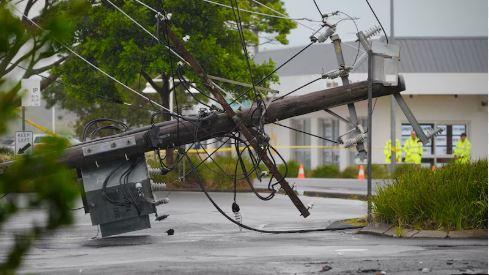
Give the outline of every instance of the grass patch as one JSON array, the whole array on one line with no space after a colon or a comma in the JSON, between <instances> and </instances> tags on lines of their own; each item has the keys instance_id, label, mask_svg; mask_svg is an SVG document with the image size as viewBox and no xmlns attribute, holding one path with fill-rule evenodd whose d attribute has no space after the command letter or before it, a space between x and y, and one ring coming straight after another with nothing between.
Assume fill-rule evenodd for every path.
<instances>
[{"instance_id":1,"label":"grass patch","mask_svg":"<svg viewBox=\"0 0 489 275\"><path fill-rule=\"evenodd\" d=\"M461 164L453 163L434 171L428 168L423 168L412 166L406 166L394 179L393 184L379 188L373 200L373 209L376 220L400 227L421 229L452 230L487 228L488 202L488 164L487 160L481 160L473 163Z\"/></svg>"}]
</instances>

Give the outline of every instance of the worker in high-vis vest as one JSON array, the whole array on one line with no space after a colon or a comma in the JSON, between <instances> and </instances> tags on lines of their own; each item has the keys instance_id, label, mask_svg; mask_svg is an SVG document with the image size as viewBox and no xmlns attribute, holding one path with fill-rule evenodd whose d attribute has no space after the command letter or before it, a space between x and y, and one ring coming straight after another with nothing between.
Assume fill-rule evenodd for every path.
<instances>
[{"instance_id":1,"label":"worker in high-vis vest","mask_svg":"<svg viewBox=\"0 0 489 275\"><path fill-rule=\"evenodd\" d=\"M417 138L416 132L412 130L410 138L407 139L403 147L403 151L405 154L405 163L421 164L422 155L423 153L423 149L421 141Z\"/></svg>"},{"instance_id":2,"label":"worker in high-vis vest","mask_svg":"<svg viewBox=\"0 0 489 275\"><path fill-rule=\"evenodd\" d=\"M454 153L455 159L457 163L466 163L470 162L471 152L471 147L472 147L471 143L467 138L467 137L466 133L463 133L460 139L456 145L456 147Z\"/></svg>"},{"instance_id":3,"label":"worker in high-vis vest","mask_svg":"<svg viewBox=\"0 0 489 275\"><path fill-rule=\"evenodd\" d=\"M386 158L385 161L387 163L391 163L391 155L394 151L395 153L396 161L397 163L401 163L402 161L402 157L401 144L399 140L400 139L396 139L396 144L395 148L392 148L391 143L391 139L389 139L384 148L384 153Z\"/></svg>"}]
</instances>

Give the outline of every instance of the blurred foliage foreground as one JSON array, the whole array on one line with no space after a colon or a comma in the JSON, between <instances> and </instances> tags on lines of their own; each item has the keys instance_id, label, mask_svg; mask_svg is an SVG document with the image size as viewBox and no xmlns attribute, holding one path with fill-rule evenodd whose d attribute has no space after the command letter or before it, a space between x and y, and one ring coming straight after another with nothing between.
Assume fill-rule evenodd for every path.
<instances>
[{"instance_id":1,"label":"blurred foliage foreground","mask_svg":"<svg viewBox=\"0 0 489 275\"><path fill-rule=\"evenodd\" d=\"M21 216L23 211L19 206L20 199L26 197L30 208L37 208L46 213L46 220L37 223L33 223L31 227L16 231L13 244L8 249L2 247L0 265L0 274L13 274L22 263L23 258L35 240L52 233L62 226L71 224L73 220L71 210L78 194L78 187L75 172L60 164L58 160L67 145L67 140L54 137L46 138L45 145L32 152L15 158L7 152L2 152L0 162L12 159L16 162L0 176L0 230L4 232L6 223L15 218ZM37 41L49 41L53 37L59 37L63 31L56 28L57 24L49 24L55 22L61 22L62 20L54 20L65 13L50 13L52 5L42 11L40 16L49 30L45 32L35 31L27 25L21 18L14 16L7 1L0 1L0 65L0 119L0 135L7 133L7 126L11 120L17 117L21 100L21 94L20 85L16 79L8 76L9 70L3 65L12 63L12 59L23 45L31 43L33 39ZM40 47L23 55L24 60L37 60L51 54L55 46ZM19 196L14 193L28 192L31 194ZM65 19L63 25L67 24Z\"/></svg>"},{"instance_id":2,"label":"blurred foliage foreground","mask_svg":"<svg viewBox=\"0 0 489 275\"><path fill-rule=\"evenodd\" d=\"M377 221L384 222L398 226L417 229L440 229L444 230L481 229L487 228L488 218L488 160L480 160L474 163L460 164L453 163L434 171L430 169L412 166L407 168L403 173L396 176L393 184L377 189L377 195L373 198L375 216Z\"/></svg>"}]
</instances>

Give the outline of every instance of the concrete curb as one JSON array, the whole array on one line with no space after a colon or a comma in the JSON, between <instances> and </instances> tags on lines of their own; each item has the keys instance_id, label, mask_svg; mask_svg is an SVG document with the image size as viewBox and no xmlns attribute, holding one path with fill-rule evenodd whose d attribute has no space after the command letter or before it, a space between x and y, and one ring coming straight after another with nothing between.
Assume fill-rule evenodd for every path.
<instances>
[{"instance_id":1,"label":"concrete curb","mask_svg":"<svg viewBox=\"0 0 489 275\"><path fill-rule=\"evenodd\" d=\"M488 229L475 229L456 231L450 231L448 232L436 230L420 230L401 228L392 225L380 223L375 223L367 226L363 228L358 231L359 234L366 234L389 237L400 238L424 238L447 239L445 238L454 239L488 239Z\"/></svg>"}]
</instances>

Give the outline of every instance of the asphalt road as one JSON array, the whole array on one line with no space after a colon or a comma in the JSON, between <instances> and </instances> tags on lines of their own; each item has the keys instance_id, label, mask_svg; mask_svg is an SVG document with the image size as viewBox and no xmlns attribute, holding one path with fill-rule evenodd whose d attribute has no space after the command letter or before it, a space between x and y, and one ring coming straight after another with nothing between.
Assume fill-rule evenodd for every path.
<instances>
[{"instance_id":1,"label":"asphalt road","mask_svg":"<svg viewBox=\"0 0 489 275\"><path fill-rule=\"evenodd\" d=\"M354 230L300 234L287 234L273 235L240 230L221 216L200 192L176 192L169 195L171 203L159 208L160 214L167 213L171 215L166 221L153 223L153 228L117 237L92 239L97 233L96 227L91 226L89 216L84 214L82 210L76 212L76 224L38 242L29 253L20 273L51 274L271 274L297 274L325 272L325 274L374 274L383 270L388 274L410 274L428 270L431 274L447 274L487 272L487 240L413 239L399 239L356 234ZM260 228L279 229L324 227L336 220L365 215L366 207L365 201L301 197L307 203L313 202L312 215L306 219L301 218L287 197L280 195L268 202L259 201L251 194L238 194L238 202L241 206L244 223ZM43 216L38 210L27 212L6 224L0 235L0 258L4 257L8 247L12 242L13 234L29 226L34 219L42 220ZM213 197L229 214L232 201L232 193L214 193ZM175 229L175 235L169 236L164 232L170 228Z\"/></svg>"},{"instance_id":2,"label":"asphalt road","mask_svg":"<svg viewBox=\"0 0 489 275\"><path fill-rule=\"evenodd\" d=\"M294 186L294 189L300 192L303 191L308 191L343 194L363 195L367 195L367 180L348 179L334 178L308 178L304 179L292 178L287 178L288 183ZM378 187L386 185L390 183L390 180L384 180L372 179L372 190L374 195ZM264 180L261 182L255 180L253 185L257 188L267 188L268 184L268 180Z\"/></svg>"}]
</instances>

